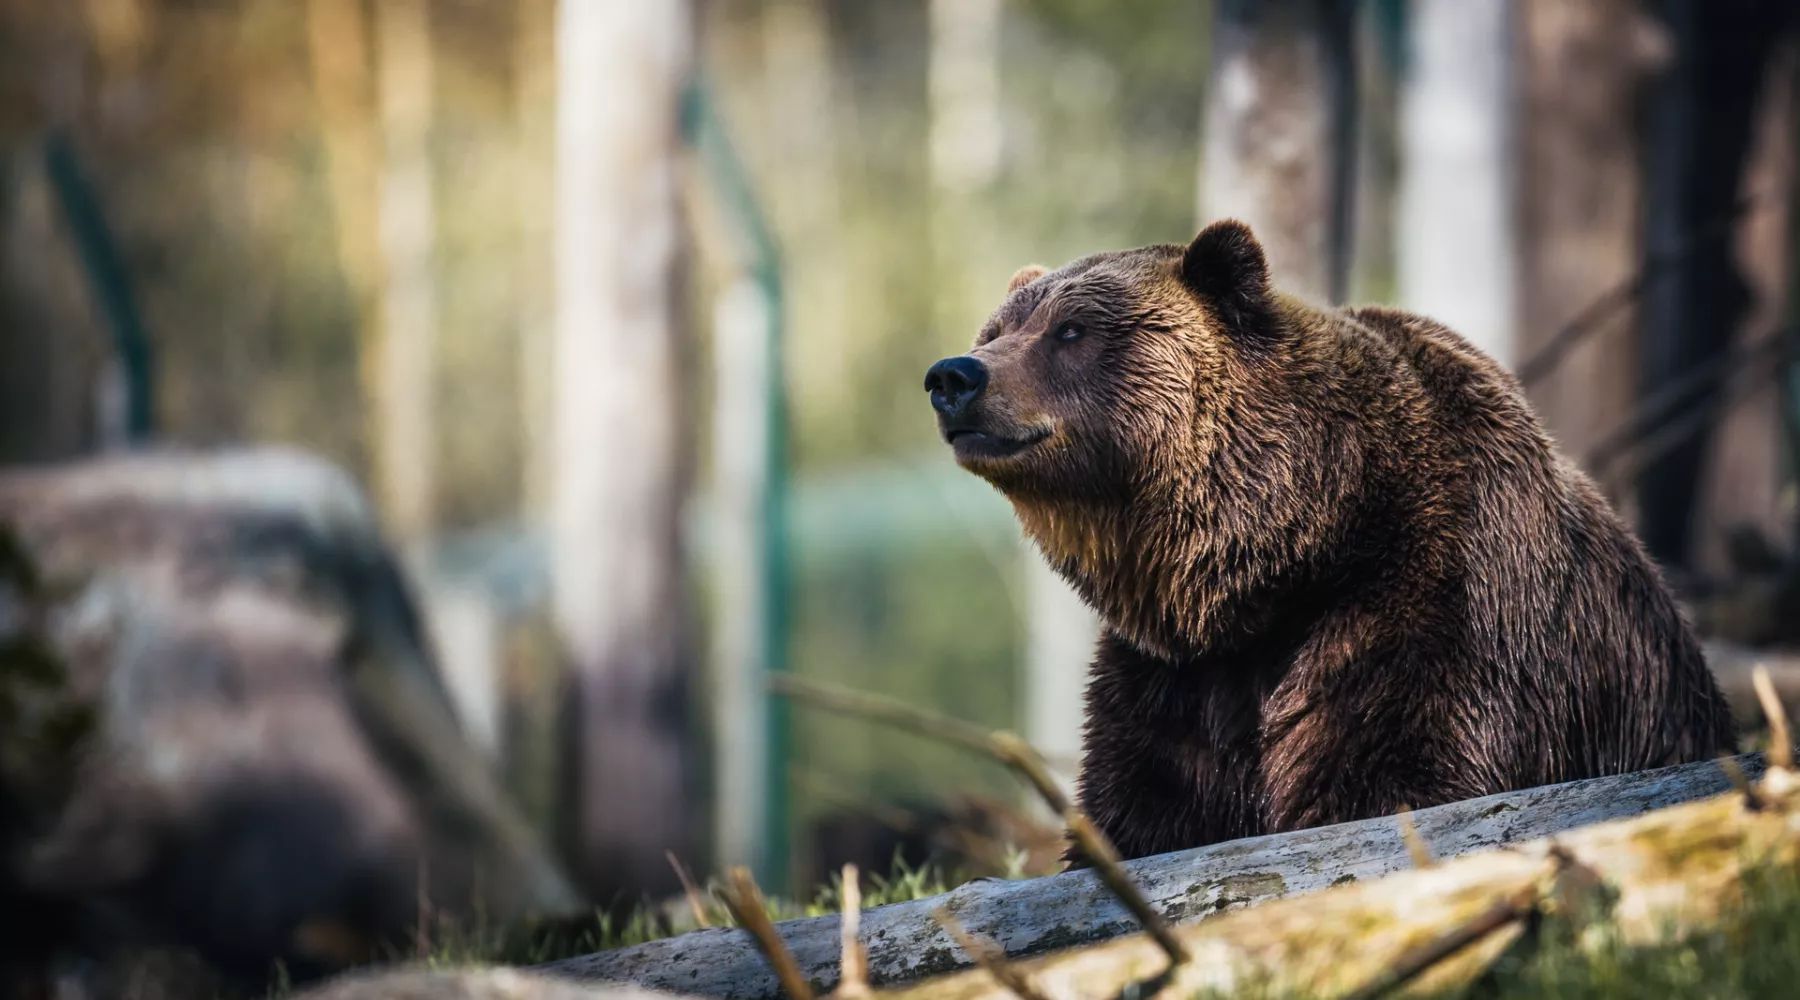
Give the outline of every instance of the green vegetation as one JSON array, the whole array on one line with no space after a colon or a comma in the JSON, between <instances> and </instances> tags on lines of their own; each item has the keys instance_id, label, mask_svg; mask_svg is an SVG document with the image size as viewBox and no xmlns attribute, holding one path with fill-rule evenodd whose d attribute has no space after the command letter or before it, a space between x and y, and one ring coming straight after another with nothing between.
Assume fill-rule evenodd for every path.
<instances>
[{"instance_id":1,"label":"green vegetation","mask_svg":"<svg viewBox=\"0 0 1800 1000\"><path fill-rule=\"evenodd\" d=\"M1745 884L1743 905L1716 931L1658 947L1627 947L1604 927L1588 930L1599 946L1581 951L1566 927L1545 926L1534 949L1504 956L1488 981L1463 992L1462 997L1551 998L1558 1000L1602 1000L1606 998L1706 998L1712 1000L1787 997L1800 993L1800 874L1784 870L1758 872Z\"/></svg>"},{"instance_id":2,"label":"green vegetation","mask_svg":"<svg viewBox=\"0 0 1800 1000\"><path fill-rule=\"evenodd\" d=\"M1611 924L1589 925L1578 934L1566 921L1545 919L1498 960L1486 976L1466 988L1437 995L1438 1000L1703 1000L1759 1000L1800 996L1800 872L1761 870L1745 882L1743 901L1716 930L1655 946L1629 946L1620 941ZM1251 990L1225 995L1237 1000L1254 997L1258 1000L1302 1000L1289 995ZM1225 1000L1215 994L1205 1000Z\"/></svg>"},{"instance_id":3,"label":"green vegetation","mask_svg":"<svg viewBox=\"0 0 1800 1000\"><path fill-rule=\"evenodd\" d=\"M676 900L662 906L641 905L622 917L602 911L570 919L528 922L507 927L461 926L450 920L439 921L426 941L427 962L435 967L487 964L533 965L642 943L697 929L700 925L688 900ZM864 909L942 894L962 881L929 864L914 868L897 859L890 873L864 875L861 898ZM835 875L828 884L819 886L807 902L771 897L766 902L770 917L776 921L837 913L842 907L842 878ZM736 921L714 890L720 883L710 879L698 900L709 926L736 926ZM397 953L394 958L403 960L413 956Z\"/></svg>"}]
</instances>

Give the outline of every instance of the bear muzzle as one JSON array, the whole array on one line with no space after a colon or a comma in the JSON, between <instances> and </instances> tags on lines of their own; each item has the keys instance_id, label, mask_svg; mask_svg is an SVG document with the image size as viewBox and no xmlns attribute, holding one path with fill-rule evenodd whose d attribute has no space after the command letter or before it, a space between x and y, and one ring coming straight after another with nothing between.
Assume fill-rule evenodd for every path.
<instances>
[{"instance_id":1,"label":"bear muzzle","mask_svg":"<svg viewBox=\"0 0 1800 1000\"><path fill-rule=\"evenodd\" d=\"M952 446L959 463L1009 458L1046 439L1052 434L1049 428L1003 419L1005 406L984 405L984 391L990 382L990 370L982 360L969 354L939 361L926 373L925 386L937 415L940 433L945 441Z\"/></svg>"}]
</instances>

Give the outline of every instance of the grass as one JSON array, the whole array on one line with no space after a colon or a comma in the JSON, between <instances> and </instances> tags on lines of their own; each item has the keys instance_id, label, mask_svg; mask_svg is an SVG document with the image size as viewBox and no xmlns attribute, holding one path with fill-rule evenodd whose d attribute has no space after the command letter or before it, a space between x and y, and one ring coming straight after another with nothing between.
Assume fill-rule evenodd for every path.
<instances>
[{"instance_id":1,"label":"grass","mask_svg":"<svg viewBox=\"0 0 1800 1000\"><path fill-rule=\"evenodd\" d=\"M1655 947L1627 947L1604 927L1597 928L1598 947L1580 949L1566 925L1545 927L1532 950L1503 957L1489 978L1457 996L1471 998L1554 998L1558 1000L1608 1000L1612 998L1697 998L1728 1000L1800 996L1800 874L1785 870L1752 872L1744 884L1744 900L1716 930Z\"/></svg>"},{"instance_id":2,"label":"grass","mask_svg":"<svg viewBox=\"0 0 1800 1000\"><path fill-rule=\"evenodd\" d=\"M489 964L534 965L647 942L697 929L701 924L688 901L682 898L659 906L642 904L623 917L600 911L570 919L529 921L506 927L489 927L479 920L467 928L449 920L439 920L428 938L426 962L434 968ZM862 906L867 908L939 895L965 880L928 863L914 868L897 857L889 874L866 874L862 880ZM842 905L842 876L834 875L829 883L819 887L808 902L769 897L765 903L772 921L839 913ZM736 926L736 922L715 890L721 882L711 878L698 899L708 927ZM396 955L396 959L411 959L413 955Z\"/></svg>"},{"instance_id":3,"label":"grass","mask_svg":"<svg viewBox=\"0 0 1800 1000\"><path fill-rule=\"evenodd\" d=\"M1587 947L1579 945L1575 929L1563 918L1546 919L1497 961L1486 975L1464 988L1431 995L1433 1000L1772 1000L1800 997L1800 872L1761 869L1746 876L1741 904L1731 909L1715 930L1652 946L1630 946L1621 942L1610 923L1589 924L1580 935ZM1204 992L1192 1000L1310 1000L1306 995L1254 987L1233 993Z\"/></svg>"}]
</instances>

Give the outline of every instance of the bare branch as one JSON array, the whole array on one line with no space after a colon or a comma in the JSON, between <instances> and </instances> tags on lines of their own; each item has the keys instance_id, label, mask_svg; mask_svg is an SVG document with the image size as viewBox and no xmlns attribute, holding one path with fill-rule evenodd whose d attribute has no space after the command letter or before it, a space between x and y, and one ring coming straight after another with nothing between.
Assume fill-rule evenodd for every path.
<instances>
[{"instance_id":1,"label":"bare branch","mask_svg":"<svg viewBox=\"0 0 1800 1000\"><path fill-rule=\"evenodd\" d=\"M1387 995L1436 965L1498 930L1529 915L1535 907L1538 895L1536 885L1529 885L1499 899L1490 907L1465 923L1400 955L1386 973L1363 987L1346 995L1345 1000L1373 1000Z\"/></svg>"},{"instance_id":2,"label":"bare branch","mask_svg":"<svg viewBox=\"0 0 1800 1000\"><path fill-rule=\"evenodd\" d=\"M712 924L706 912L703 895L689 873L672 850L665 850L665 856L678 878L697 924L698 928L710 928Z\"/></svg>"},{"instance_id":3,"label":"bare branch","mask_svg":"<svg viewBox=\"0 0 1800 1000\"><path fill-rule=\"evenodd\" d=\"M780 674L769 679L773 691L819 706L888 723L928 737L954 743L995 758L1023 777L1055 812L1063 816L1079 846L1106 885L1177 965L1184 961L1185 953L1163 917L1148 901L1123 868L1117 851L1103 833L1077 809L1050 771L1041 754L1018 735L1003 731L988 732L975 725L895 700Z\"/></svg>"},{"instance_id":4,"label":"bare branch","mask_svg":"<svg viewBox=\"0 0 1800 1000\"><path fill-rule=\"evenodd\" d=\"M762 896L747 868L740 866L732 869L730 876L731 885L722 893L728 906L739 924L750 933L772 968L783 989L792 1000L814 1000L814 994L794 959L776 932L770 919Z\"/></svg>"},{"instance_id":5,"label":"bare branch","mask_svg":"<svg viewBox=\"0 0 1800 1000\"><path fill-rule=\"evenodd\" d=\"M999 946L978 937L966 929L956 917L944 906L933 911L932 916L974 962L1021 1000L1045 1000L1020 970L1007 961L1003 951Z\"/></svg>"},{"instance_id":6,"label":"bare branch","mask_svg":"<svg viewBox=\"0 0 1800 1000\"><path fill-rule=\"evenodd\" d=\"M1175 936L1161 913L1154 909L1124 869L1116 850L1086 815L1073 809L1066 815L1070 829L1082 851L1094 865L1100 878L1128 909L1169 958L1172 965L1179 965L1187 960L1187 953Z\"/></svg>"},{"instance_id":7,"label":"bare branch","mask_svg":"<svg viewBox=\"0 0 1800 1000\"><path fill-rule=\"evenodd\" d=\"M921 708L896 699L805 679L786 673L777 673L769 677L769 687L774 693L816 706L881 722L922 736L959 745L980 753L997 756L990 732L980 726Z\"/></svg>"}]
</instances>

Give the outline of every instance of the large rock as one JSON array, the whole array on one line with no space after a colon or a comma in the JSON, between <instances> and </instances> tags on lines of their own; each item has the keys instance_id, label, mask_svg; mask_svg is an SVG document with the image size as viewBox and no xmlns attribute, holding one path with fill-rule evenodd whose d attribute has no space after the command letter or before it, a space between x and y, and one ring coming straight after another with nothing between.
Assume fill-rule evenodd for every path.
<instances>
[{"instance_id":1,"label":"large rock","mask_svg":"<svg viewBox=\"0 0 1800 1000\"><path fill-rule=\"evenodd\" d=\"M0 529L13 543L0 550L0 810L9 853L1 891L40 914L45 937L90 946L160 940L188 947L233 974L261 976L277 958L299 978L344 967L411 933L421 899L436 913L479 914L492 921L571 912L582 902L461 736L407 583L355 486L337 469L298 452L269 450L207 455L169 453L101 459L58 467L0 472Z\"/></svg>"}]
</instances>

